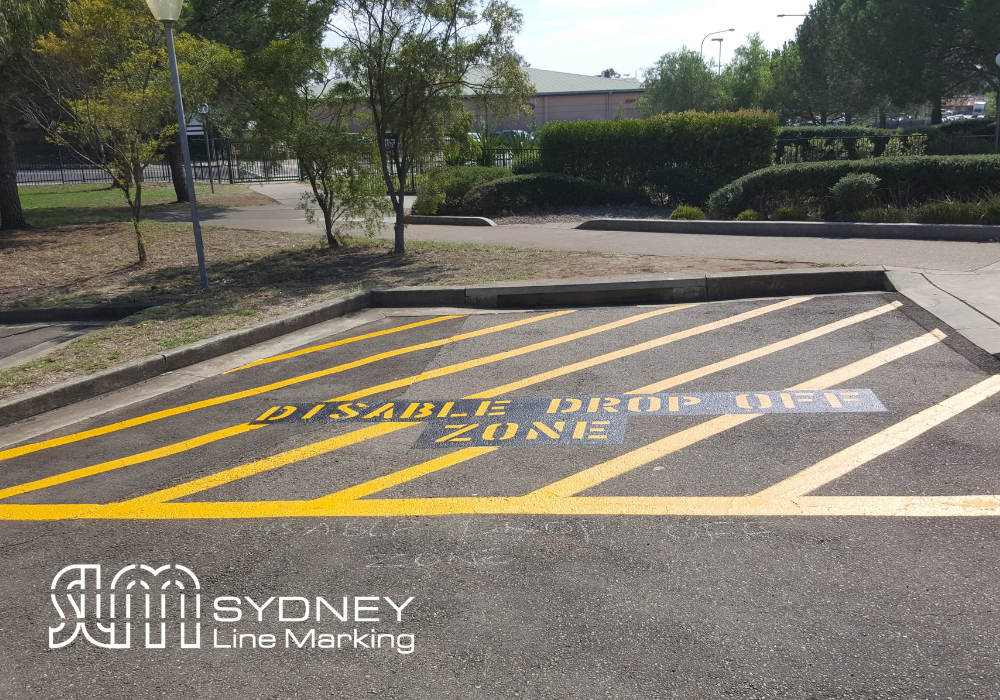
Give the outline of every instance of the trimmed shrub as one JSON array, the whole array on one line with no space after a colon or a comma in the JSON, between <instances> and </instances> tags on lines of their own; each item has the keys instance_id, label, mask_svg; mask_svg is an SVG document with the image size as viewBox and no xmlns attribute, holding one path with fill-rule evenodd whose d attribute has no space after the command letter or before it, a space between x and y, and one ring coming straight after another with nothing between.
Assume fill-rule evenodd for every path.
<instances>
[{"instance_id":1,"label":"trimmed shrub","mask_svg":"<svg viewBox=\"0 0 1000 700\"><path fill-rule=\"evenodd\" d=\"M447 166L432 171L418 188L418 194L412 210L415 215L456 215L461 213L461 203L463 198L472 188L483 183L510 177L511 171L505 168L497 167L462 166Z\"/></svg>"},{"instance_id":2,"label":"trimmed shrub","mask_svg":"<svg viewBox=\"0 0 1000 700\"><path fill-rule=\"evenodd\" d=\"M873 195L880 181L879 177L871 173L851 173L841 178L831 189L831 194L843 211L854 213L862 209L873 201Z\"/></svg>"},{"instance_id":3,"label":"trimmed shrub","mask_svg":"<svg viewBox=\"0 0 1000 700\"><path fill-rule=\"evenodd\" d=\"M756 110L726 113L705 113L691 112L663 115L644 120L627 120L548 123L539 134L543 171L564 174L615 185L637 188L644 185L652 172L666 168L683 168L697 172L718 185L773 163L778 124L777 115Z\"/></svg>"},{"instance_id":4,"label":"trimmed shrub","mask_svg":"<svg viewBox=\"0 0 1000 700\"><path fill-rule=\"evenodd\" d=\"M652 172L647 176L646 189L652 200L660 204L685 204L699 206L704 205L714 189L714 179L685 168L663 168Z\"/></svg>"},{"instance_id":5,"label":"trimmed shrub","mask_svg":"<svg viewBox=\"0 0 1000 700\"><path fill-rule=\"evenodd\" d=\"M718 217L732 217L748 208L763 213L789 200L814 201L826 208L835 206L829 194L831 189L841 178L851 173L872 173L881 179L880 186L875 193L877 203L903 208L933 199L973 199L992 191L1000 191L1000 156L911 156L896 158L879 158L860 161L837 161L781 165L760 170L738 179L714 192L709 199L709 208Z\"/></svg>"},{"instance_id":6,"label":"trimmed shrub","mask_svg":"<svg viewBox=\"0 0 1000 700\"><path fill-rule=\"evenodd\" d=\"M672 220L703 220L706 218L704 212L700 209L696 207L684 205L680 205L671 214L669 218Z\"/></svg>"},{"instance_id":7,"label":"trimmed shrub","mask_svg":"<svg viewBox=\"0 0 1000 700\"><path fill-rule=\"evenodd\" d=\"M910 221L912 216L911 211L907 209L885 208L873 208L864 210L860 213L858 217L861 222L870 223L906 223Z\"/></svg>"},{"instance_id":8,"label":"trimmed shrub","mask_svg":"<svg viewBox=\"0 0 1000 700\"><path fill-rule=\"evenodd\" d=\"M805 221L809 218L807 214L799 209L794 207L779 207L771 216L771 220L778 221Z\"/></svg>"},{"instance_id":9,"label":"trimmed shrub","mask_svg":"<svg viewBox=\"0 0 1000 700\"><path fill-rule=\"evenodd\" d=\"M761 219L758 213L749 209L742 212L735 217L735 220L740 221L757 221Z\"/></svg>"},{"instance_id":10,"label":"trimmed shrub","mask_svg":"<svg viewBox=\"0 0 1000 700\"><path fill-rule=\"evenodd\" d=\"M468 192L462 200L462 213L469 215L479 215L484 216L557 206L570 206L645 203L643 195L636 191L568 176L549 173L539 173L508 177L479 185Z\"/></svg>"}]
</instances>

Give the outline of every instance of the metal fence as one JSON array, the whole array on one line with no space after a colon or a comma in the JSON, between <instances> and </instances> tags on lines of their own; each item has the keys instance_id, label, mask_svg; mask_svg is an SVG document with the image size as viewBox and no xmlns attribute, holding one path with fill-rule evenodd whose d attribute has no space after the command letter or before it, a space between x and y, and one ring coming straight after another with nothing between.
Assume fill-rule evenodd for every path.
<instances>
[{"instance_id":1,"label":"metal fence","mask_svg":"<svg viewBox=\"0 0 1000 700\"><path fill-rule=\"evenodd\" d=\"M189 138L194 180L235 184L305 180L295 156L285 144L207 138L195 136ZM112 183L109 174L92 163L99 162L99 153L88 153L83 158L79 152L46 142L16 143L18 178L19 185L43 184ZM487 165L507 168L516 171L530 169L541 158L538 149L522 148L483 149L469 160L455 162L441 154L411 165L407 179L409 193L413 193L429 171L448 164ZM149 163L144 172L144 180L151 182L171 181L170 169L165 159ZM378 162L365 163L371 170L370 187L381 191L385 187Z\"/></svg>"}]
</instances>

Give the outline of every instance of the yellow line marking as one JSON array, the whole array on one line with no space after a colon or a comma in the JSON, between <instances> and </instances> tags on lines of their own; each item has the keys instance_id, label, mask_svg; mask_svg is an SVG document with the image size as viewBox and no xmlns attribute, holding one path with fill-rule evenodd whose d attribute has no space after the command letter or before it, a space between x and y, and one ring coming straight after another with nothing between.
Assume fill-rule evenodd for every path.
<instances>
[{"instance_id":1,"label":"yellow line marking","mask_svg":"<svg viewBox=\"0 0 1000 700\"><path fill-rule=\"evenodd\" d=\"M694 303L660 309L632 316L599 326L503 352L435 369L416 375L370 387L331 399L328 401L349 401L398 388L406 387L415 383L448 375L488 364L556 346L603 332L615 329L657 316L693 307Z\"/></svg>"},{"instance_id":2,"label":"yellow line marking","mask_svg":"<svg viewBox=\"0 0 1000 700\"><path fill-rule=\"evenodd\" d=\"M0 461L83 440L197 410L261 394L278 389L345 371L386 359L417 351L439 347L447 344L494 333L572 313L574 310L564 310L539 316L531 317L441 339L381 353L330 368L250 389L148 414L97 428L1 451Z\"/></svg>"},{"instance_id":3,"label":"yellow line marking","mask_svg":"<svg viewBox=\"0 0 1000 700\"><path fill-rule=\"evenodd\" d=\"M732 325L809 300L812 297L800 297L786 300L710 323L681 331L582 361L561 367L497 387L489 390L470 395L465 398L490 398L558 377L669 344Z\"/></svg>"},{"instance_id":4,"label":"yellow line marking","mask_svg":"<svg viewBox=\"0 0 1000 700\"><path fill-rule=\"evenodd\" d=\"M352 501L373 494L476 457L500 449L495 447L478 447L459 450L400 471L395 472L314 500L313 503L323 504Z\"/></svg>"},{"instance_id":5,"label":"yellow line marking","mask_svg":"<svg viewBox=\"0 0 1000 700\"><path fill-rule=\"evenodd\" d=\"M242 424L145 452L79 469L0 490L0 499L8 498L17 495L65 483L97 474L177 454L222 439L267 426Z\"/></svg>"},{"instance_id":6,"label":"yellow line marking","mask_svg":"<svg viewBox=\"0 0 1000 700\"><path fill-rule=\"evenodd\" d=\"M710 437L759 417L763 414L721 416L679 432L556 482L531 493L527 497L566 498ZM940 341L942 333L933 331L924 335L870 356L834 371L792 387L789 389L826 389L875 369L895 360L930 346Z\"/></svg>"},{"instance_id":7,"label":"yellow line marking","mask_svg":"<svg viewBox=\"0 0 1000 700\"><path fill-rule=\"evenodd\" d=\"M311 353L364 340L387 335L452 319L464 318L466 315L447 315L387 329L306 348L266 358L237 367L224 373L226 374L269 363L292 358Z\"/></svg>"},{"instance_id":8,"label":"yellow line marking","mask_svg":"<svg viewBox=\"0 0 1000 700\"><path fill-rule=\"evenodd\" d=\"M834 480L838 479L858 467L882 455L903 445L971 407L1000 392L1000 374L991 377L864 440L756 494L759 499L792 499L809 493Z\"/></svg>"},{"instance_id":9,"label":"yellow line marking","mask_svg":"<svg viewBox=\"0 0 1000 700\"><path fill-rule=\"evenodd\" d=\"M872 310L858 314L775 343L657 382L633 390L626 393L637 394L659 393L674 387L766 356L795 346L876 317L902 306L901 302L893 302Z\"/></svg>"},{"instance_id":10,"label":"yellow line marking","mask_svg":"<svg viewBox=\"0 0 1000 700\"><path fill-rule=\"evenodd\" d=\"M166 502L296 462L314 457L373 438L388 434L420 423L409 422L376 424L363 429L281 453L261 460L236 467L195 480L126 501L116 505L126 509L149 504Z\"/></svg>"}]
</instances>

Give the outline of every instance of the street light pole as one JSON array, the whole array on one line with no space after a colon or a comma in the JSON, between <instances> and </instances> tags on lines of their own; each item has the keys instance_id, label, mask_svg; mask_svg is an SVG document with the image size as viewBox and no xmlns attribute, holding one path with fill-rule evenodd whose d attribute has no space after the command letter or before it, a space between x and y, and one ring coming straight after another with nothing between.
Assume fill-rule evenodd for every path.
<instances>
[{"instance_id":1,"label":"street light pole","mask_svg":"<svg viewBox=\"0 0 1000 700\"><path fill-rule=\"evenodd\" d=\"M702 40L700 47L700 54L703 59L704 53L703 54L704 45L705 41L711 36L717 34L721 34L729 32L734 32L736 29L726 29L728 30L723 30L712 32L706 35Z\"/></svg>"},{"instance_id":2,"label":"street light pole","mask_svg":"<svg viewBox=\"0 0 1000 700\"><path fill-rule=\"evenodd\" d=\"M723 38L715 38L711 41L719 43L719 53L718 70L718 74L721 75L721 62L722 46Z\"/></svg>"},{"instance_id":3,"label":"street light pole","mask_svg":"<svg viewBox=\"0 0 1000 700\"><path fill-rule=\"evenodd\" d=\"M995 108L995 123L994 146L994 153L1000 153L1000 81L998 81L998 85ZM998 67L1000 67L1000 54L998 54L995 61Z\"/></svg>"},{"instance_id":4,"label":"street light pole","mask_svg":"<svg viewBox=\"0 0 1000 700\"><path fill-rule=\"evenodd\" d=\"M155 19L162 22L165 28L166 39L179 131L179 138L181 145L189 196L192 221L202 290L209 288L200 225L199 221L189 146L174 46L172 28L173 23L179 18L183 0L145 0Z\"/></svg>"}]
</instances>

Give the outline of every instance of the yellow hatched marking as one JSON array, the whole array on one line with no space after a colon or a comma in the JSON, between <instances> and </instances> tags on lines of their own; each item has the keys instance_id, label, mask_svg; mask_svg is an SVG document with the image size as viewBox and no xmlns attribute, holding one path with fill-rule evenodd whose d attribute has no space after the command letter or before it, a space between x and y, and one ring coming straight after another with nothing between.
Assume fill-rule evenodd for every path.
<instances>
[{"instance_id":1,"label":"yellow hatched marking","mask_svg":"<svg viewBox=\"0 0 1000 700\"><path fill-rule=\"evenodd\" d=\"M734 367L798 345L876 317L902 306L900 302L891 303L844 319L769 345L657 382L635 389L626 393L639 394L657 393L711 374L729 369Z\"/></svg>"},{"instance_id":2,"label":"yellow hatched marking","mask_svg":"<svg viewBox=\"0 0 1000 700\"><path fill-rule=\"evenodd\" d=\"M5 489L0 489L0 499L8 498L17 495L69 482L74 480L173 455L211 443L232 436L248 432L266 426L242 424L145 452L52 476Z\"/></svg>"},{"instance_id":3,"label":"yellow hatched marking","mask_svg":"<svg viewBox=\"0 0 1000 700\"><path fill-rule=\"evenodd\" d=\"M382 436L420 423L388 423L371 425L363 429L281 453L264 459L220 472L192 481L123 502L119 505L125 508L169 501L293 463L314 457L373 438Z\"/></svg>"},{"instance_id":4,"label":"yellow hatched marking","mask_svg":"<svg viewBox=\"0 0 1000 700\"><path fill-rule=\"evenodd\" d=\"M320 498L313 501L316 505L352 501L387 489L437 471L499 449L495 447L477 447L456 451L411 467Z\"/></svg>"},{"instance_id":5,"label":"yellow hatched marking","mask_svg":"<svg viewBox=\"0 0 1000 700\"><path fill-rule=\"evenodd\" d=\"M666 345L701 334L729 326L807 301L812 297L799 297L769 305L717 321L681 331L652 340L538 374L485 391L474 394L465 398L488 398L506 394L512 391L568 374Z\"/></svg>"},{"instance_id":6,"label":"yellow hatched marking","mask_svg":"<svg viewBox=\"0 0 1000 700\"><path fill-rule=\"evenodd\" d=\"M422 350L430 349L456 342L507 330L573 313L573 310L564 310L489 327L441 339L381 353L330 368L250 389L148 414L97 428L1 451L0 461L122 430L173 416L254 396L278 389L345 371L386 359Z\"/></svg>"},{"instance_id":7,"label":"yellow hatched marking","mask_svg":"<svg viewBox=\"0 0 1000 700\"><path fill-rule=\"evenodd\" d=\"M697 305L690 305L675 306L635 315L606 324L515 349L435 369L416 375L370 387L331 399L328 401L350 401L391 390L410 386L414 383L449 375L458 372L553 347L586 337L622 327L664 314L690 308Z\"/></svg>"},{"instance_id":8,"label":"yellow hatched marking","mask_svg":"<svg viewBox=\"0 0 1000 700\"><path fill-rule=\"evenodd\" d=\"M989 378L862 441L758 493L756 497L766 499L792 499L809 493L834 480L838 479L860 466L882 455L903 445L975 405L1000 392L1000 374Z\"/></svg>"},{"instance_id":9,"label":"yellow hatched marking","mask_svg":"<svg viewBox=\"0 0 1000 700\"><path fill-rule=\"evenodd\" d=\"M553 498L565 498L576 494L703 440L759 417L763 414L721 416L679 432L537 490L535 495ZM789 388L792 389L826 389L849 380L905 356L926 348L940 341L942 334L937 330L873 355L834 371Z\"/></svg>"},{"instance_id":10,"label":"yellow hatched marking","mask_svg":"<svg viewBox=\"0 0 1000 700\"><path fill-rule=\"evenodd\" d=\"M261 365L292 358L364 340L387 335L444 321L466 317L463 315L447 315L379 331L344 339L329 343L314 346L266 358L237 367L224 373L226 374Z\"/></svg>"}]
</instances>

